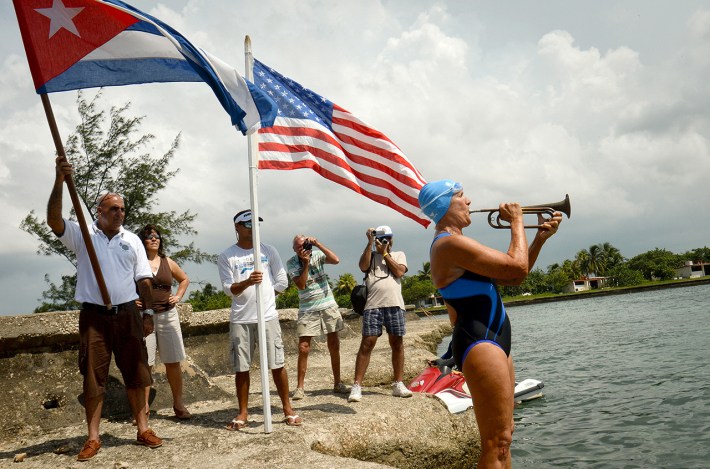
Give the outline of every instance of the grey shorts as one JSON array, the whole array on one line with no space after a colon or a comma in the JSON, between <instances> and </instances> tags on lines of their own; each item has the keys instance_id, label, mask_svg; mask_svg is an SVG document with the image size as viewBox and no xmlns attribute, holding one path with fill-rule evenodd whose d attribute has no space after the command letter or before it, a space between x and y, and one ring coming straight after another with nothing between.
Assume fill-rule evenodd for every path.
<instances>
[{"instance_id":1,"label":"grey shorts","mask_svg":"<svg viewBox=\"0 0 710 469\"><path fill-rule=\"evenodd\" d=\"M167 311L154 314L154 332L145 337L146 346L148 354L148 364L154 367L156 359L156 349L160 357L161 363L174 363L183 361L186 357L178 312L175 307Z\"/></svg>"},{"instance_id":2,"label":"grey shorts","mask_svg":"<svg viewBox=\"0 0 710 469\"><path fill-rule=\"evenodd\" d=\"M298 313L297 328L297 333L298 337L313 337L320 336L334 332L341 331L344 327L342 316L338 307L334 306L329 308L315 311L301 312Z\"/></svg>"},{"instance_id":3,"label":"grey shorts","mask_svg":"<svg viewBox=\"0 0 710 469\"><path fill-rule=\"evenodd\" d=\"M249 371L253 360L258 342L258 324L238 324L230 323L230 355L234 372L244 372ZM265 322L267 358L268 366L271 370L282 368L285 363L284 351L280 325L278 317Z\"/></svg>"},{"instance_id":4,"label":"grey shorts","mask_svg":"<svg viewBox=\"0 0 710 469\"><path fill-rule=\"evenodd\" d=\"M406 332L404 314L404 310L398 307L387 307L381 308L368 309L364 311L362 322L362 336L381 336L383 324L389 335L398 336L404 336Z\"/></svg>"}]
</instances>

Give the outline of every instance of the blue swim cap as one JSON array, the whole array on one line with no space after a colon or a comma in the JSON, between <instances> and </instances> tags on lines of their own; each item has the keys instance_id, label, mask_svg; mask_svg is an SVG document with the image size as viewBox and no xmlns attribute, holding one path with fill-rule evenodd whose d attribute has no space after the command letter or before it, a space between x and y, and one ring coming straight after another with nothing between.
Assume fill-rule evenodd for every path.
<instances>
[{"instance_id":1,"label":"blue swim cap","mask_svg":"<svg viewBox=\"0 0 710 469\"><path fill-rule=\"evenodd\" d=\"M452 180L441 180L432 182L423 186L419 193L418 200L421 210L437 224L448 210L453 195L462 190L462 185Z\"/></svg>"}]
</instances>

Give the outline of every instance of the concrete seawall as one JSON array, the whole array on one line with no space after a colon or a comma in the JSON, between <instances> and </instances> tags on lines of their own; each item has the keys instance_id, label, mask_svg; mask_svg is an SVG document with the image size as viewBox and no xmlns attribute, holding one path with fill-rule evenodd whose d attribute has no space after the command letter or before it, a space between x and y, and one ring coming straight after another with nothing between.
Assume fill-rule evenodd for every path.
<instances>
[{"instance_id":1,"label":"concrete seawall","mask_svg":"<svg viewBox=\"0 0 710 469\"><path fill-rule=\"evenodd\" d=\"M194 313L187 303L178 306L188 357L183 366L185 401L195 418L182 423L173 418L171 394L161 363L156 364L151 399L151 425L166 442L162 448L151 450L131 444L136 437L119 371L112 364L101 426L103 447L98 456L80 467L223 467L235 465L327 468L383 467L472 467L480 451L478 432L472 412L452 416L437 399L418 394L408 400L391 397L391 356L386 335L377 342L365 380L363 402L348 404L346 395L333 395L329 353L323 340L314 339L306 381L306 399L292 403L305 422L299 429L281 424L282 410L271 380L272 434L265 433L259 368L252 368L249 406L251 426L239 432L229 432L223 428L236 414L234 379L228 356L228 309ZM77 466L76 456L86 436L80 375L77 367L78 311L0 317L0 386L4 399L0 400L0 466L11 461L19 454L25 454L24 467ZM421 320L416 314L408 313L405 343L405 378L407 382L420 372L442 338L450 333L450 327L444 318ZM340 334L342 379L351 385L355 358L360 340L361 317L343 309L346 327ZM295 326L296 310L280 310L291 390L295 387L297 352Z\"/></svg>"}]
</instances>

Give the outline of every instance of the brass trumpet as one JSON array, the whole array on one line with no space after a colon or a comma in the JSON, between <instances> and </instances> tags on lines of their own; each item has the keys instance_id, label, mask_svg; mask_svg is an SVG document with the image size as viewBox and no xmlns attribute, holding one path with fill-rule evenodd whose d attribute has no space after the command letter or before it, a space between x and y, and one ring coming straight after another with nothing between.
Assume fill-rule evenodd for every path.
<instances>
[{"instance_id":1,"label":"brass trumpet","mask_svg":"<svg viewBox=\"0 0 710 469\"><path fill-rule=\"evenodd\" d=\"M561 201L553 203L521 207L523 214L535 214L548 215L550 218L545 218L543 223L551 220L554 212L560 212L566 214L569 219L571 215L571 208L569 196L567 193L565 199ZM496 229L510 229L511 225L505 225L501 222L499 209L481 209L477 210L472 210L468 213L474 213L489 212L488 222L490 226ZM540 228L542 225L525 225L524 228Z\"/></svg>"}]
</instances>

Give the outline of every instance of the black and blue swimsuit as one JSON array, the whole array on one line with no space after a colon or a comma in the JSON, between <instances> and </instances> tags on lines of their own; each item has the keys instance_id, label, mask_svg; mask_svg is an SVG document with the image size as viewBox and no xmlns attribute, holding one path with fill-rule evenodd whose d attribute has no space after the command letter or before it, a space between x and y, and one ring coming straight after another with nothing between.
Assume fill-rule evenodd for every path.
<instances>
[{"instance_id":1,"label":"black and blue swimsuit","mask_svg":"<svg viewBox=\"0 0 710 469\"><path fill-rule=\"evenodd\" d=\"M465 274L439 290L444 300L458 313L452 336L452 352L459 370L463 370L463 363L470 350L477 344L487 342L500 347L509 357L511 348L511 326L499 293L492 279L466 270ZM434 238L432 245L441 237L450 236L450 233L442 233Z\"/></svg>"}]
</instances>

